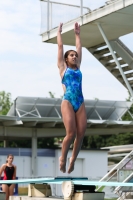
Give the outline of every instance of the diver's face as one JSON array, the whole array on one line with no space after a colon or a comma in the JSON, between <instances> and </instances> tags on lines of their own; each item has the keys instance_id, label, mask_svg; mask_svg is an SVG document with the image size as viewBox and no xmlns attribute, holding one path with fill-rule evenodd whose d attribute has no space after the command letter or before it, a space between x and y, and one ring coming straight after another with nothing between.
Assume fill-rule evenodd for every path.
<instances>
[{"instance_id":1,"label":"diver's face","mask_svg":"<svg viewBox=\"0 0 133 200\"><path fill-rule=\"evenodd\" d=\"M66 60L66 62L68 63L68 67L70 65L76 65L77 63L78 58L78 54L74 51L71 51L68 56Z\"/></svg>"}]
</instances>

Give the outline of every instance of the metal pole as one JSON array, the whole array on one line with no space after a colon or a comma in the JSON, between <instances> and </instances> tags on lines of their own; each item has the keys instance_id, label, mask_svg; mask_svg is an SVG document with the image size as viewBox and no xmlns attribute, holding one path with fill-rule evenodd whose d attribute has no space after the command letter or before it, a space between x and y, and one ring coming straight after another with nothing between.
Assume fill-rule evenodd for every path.
<instances>
[{"instance_id":1,"label":"metal pole","mask_svg":"<svg viewBox=\"0 0 133 200\"><path fill-rule=\"evenodd\" d=\"M37 175L36 165L37 161L37 134L35 129L33 129L32 132L32 148L31 163L31 173L32 177L36 177Z\"/></svg>"},{"instance_id":2,"label":"metal pole","mask_svg":"<svg viewBox=\"0 0 133 200\"><path fill-rule=\"evenodd\" d=\"M95 111L100 120L102 120L102 119L97 110L95 108Z\"/></svg>"},{"instance_id":3,"label":"metal pole","mask_svg":"<svg viewBox=\"0 0 133 200\"><path fill-rule=\"evenodd\" d=\"M3 144L4 148L8 147L7 146L7 139L4 139ZM4 135L6 138L6 127L4 125L3 130Z\"/></svg>"},{"instance_id":4,"label":"metal pole","mask_svg":"<svg viewBox=\"0 0 133 200\"><path fill-rule=\"evenodd\" d=\"M52 3L50 3L50 29L52 29Z\"/></svg>"},{"instance_id":5,"label":"metal pole","mask_svg":"<svg viewBox=\"0 0 133 200\"><path fill-rule=\"evenodd\" d=\"M14 116L16 116L16 98L14 101Z\"/></svg>"},{"instance_id":6,"label":"metal pole","mask_svg":"<svg viewBox=\"0 0 133 200\"><path fill-rule=\"evenodd\" d=\"M80 13L82 17L83 15L83 0L80 0Z\"/></svg>"},{"instance_id":7,"label":"metal pole","mask_svg":"<svg viewBox=\"0 0 133 200\"><path fill-rule=\"evenodd\" d=\"M125 7L125 0L123 0L123 7Z\"/></svg>"},{"instance_id":8,"label":"metal pole","mask_svg":"<svg viewBox=\"0 0 133 200\"><path fill-rule=\"evenodd\" d=\"M47 0L47 31L49 31L49 0Z\"/></svg>"},{"instance_id":9,"label":"metal pole","mask_svg":"<svg viewBox=\"0 0 133 200\"><path fill-rule=\"evenodd\" d=\"M133 149L129 154L124 157L117 165L116 163L116 166L109 171L101 180L100 178L100 182L102 182L102 181L106 179L104 178L106 178L115 170L120 169L125 166L125 162L123 165L123 161L127 159L129 156L133 154ZM128 162L129 162L129 161L128 160Z\"/></svg>"},{"instance_id":10,"label":"metal pole","mask_svg":"<svg viewBox=\"0 0 133 200\"><path fill-rule=\"evenodd\" d=\"M108 47L113 57L113 58L115 61L120 72L120 73L124 80L128 89L129 90L132 97L133 97L133 92L131 87L124 73L123 72L123 71L120 64L119 65L119 61L118 61L116 56L107 38L102 28L101 24L97 23L99 29Z\"/></svg>"}]
</instances>

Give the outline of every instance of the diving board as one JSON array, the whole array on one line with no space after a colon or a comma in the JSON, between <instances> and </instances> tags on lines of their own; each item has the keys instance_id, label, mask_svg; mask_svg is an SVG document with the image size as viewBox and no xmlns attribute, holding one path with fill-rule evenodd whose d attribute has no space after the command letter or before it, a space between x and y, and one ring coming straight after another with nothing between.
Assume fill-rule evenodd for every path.
<instances>
[{"instance_id":1,"label":"diving board","mask_svg":"<svg viewBox=\"0 0 133 200\"><path fill-rule=\"evenodd\" d=\"M23 200L25 199L30 200L35 200L38 198L49 198L49 200L57 199L61 199L63 198L53 197L52 196L51 184L58 184L62 185L62 192L65 200L104 200L104 198L105 192L95 191L96 187L97 186L108 186L131 187L133 186L133 183L117 182L110 182L90 181L86 179L88 178L81 178L67 177L61 178L63 177L59 177L57 178L41 178L31 179L11 180L6 180L0 181L0 184L8 184L6 183L15 184L23 184L21 183L29 184L28 187L28 196L25 196ZM10 196L10 200L21 200L23 199L19 196L16 197Z\"/></svg>"},{"instance_id":2,"label":"diving board","mask_svg":"<svg viewBox=\"0 0 133 200\"><path fill-rule=\"evenodd\" d=\"M27 179L11 180L0 180L0 184L20 184L24 183L26 184L31 183L38 184L36 183L41 183L58 184L62 184L64 181L71 181L75 184L80 185L89 185L93 186L91 185L102 186L100 185L105 186L121 186L126 187L126 186L128 187L133 186L133 183L117 182L105 182L95 181L81 180L77 180L73 178L73 181L71 177L69 180L69 178L66 180L66 178L62 179L64 178L57 178L59 179L51 178L37 178L35 179Z\"/></svg>"},{"instance_id":3,"label":"diving board","mask_svg":"<svg viewBox=\"0 0 133 200\"><path fill-rule=\"evenodd\" d=\"M63 43L67 45L75 45L75 40L73 32L74 24L76 22L78 22L81 26L81 36L82 46L88 48L95 46L99 44L104 43L104 40L97 26L97 22L98 23L102 24L102 26L108 38L108 40L113 40L122 36L130 33L133 32L133 28L132 24L133 14L132 9L133 11L133 0L129 0L123 1L124 0L119 0L107 5L105 5L95 10L85 14L82 16L72 20L64 24L62 33ZM42 40L43 42L52 43L56 44L57 42L57 37L56 39L58 27L56 27L52 29L42 33Z\"/></svg>"},{"instance_id":4,"label":"diving board","mask_svg":"<svg viewBox=\"0 0 133 200\"><path fill-rule=\"evenodd\" d=\"M58 199L63 199L61 198L56 197L52 197L52 192L50 184L61 184L62 186L62 192L65 200L104 200L104 197L105 193L103 192L95 191L96 187L96 185L109 186L124 186L126 187L133 186L133 183L129 183L121 182L123 183L113 182L107 182L93 181L89 181L85 179L81 180L80 181L81 178L78 179L80 180L75 180L79 178L75 178L68 177L66 182L66 178L46 178L34 179L14 180L8 180L0 181L0 185L2 183L19 183L17 184L24 183L29 183L28 190L28 196L25 196L25 198L23 200L26 198L28 200L35 200L38 198L43 198L43 196L46 200L47 196L49 200ZM16 200L16 197L10 196L10 200ZM17 196L17 200L21 200L23 199L19 196Z\"/></svg>"}]
</instances>

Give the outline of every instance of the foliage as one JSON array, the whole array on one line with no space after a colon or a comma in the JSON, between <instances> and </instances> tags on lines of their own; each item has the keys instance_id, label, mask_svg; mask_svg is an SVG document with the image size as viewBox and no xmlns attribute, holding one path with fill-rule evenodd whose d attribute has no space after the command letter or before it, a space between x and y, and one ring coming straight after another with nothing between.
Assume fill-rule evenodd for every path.
<instances>
[{"instance_id":1,"label":"foliage","mask_svg":"<svg viewBox=\"0 0 133 200\"><path fill-rule=\"evenodd\" d=\"M38 148L56 148L57 146L55 143L55 139L52 137L48 138L39 138L38 141Z\"/></svg>"},{"instance_id":2,"label":"foliage","mask_svg":"<svg viewBox=\"0 0 133 200\"><path fill-rule=\"evenodd\" d=\"M54 138L38 138L37 143L37 148L54 148L58 146L54 144ZM8 144L9 147L24 148L22 147L27 148L31 148L32 144L31 139L26 139L28 140L17 140L9 141Z\"/></svg>"},{"instance_id":3,"label":"foliage","mask_svg":"<svg viewBox=\"0 0 133 200\"><path fill-rule=\"evenodd\" d=\"M111 199L103 199L106 200L117 200L117 198L113 198Z\"/></svg>"},{"instance_id":4,"label":"foliage","mask_svg":"<svg viewBox=\"0 0 133 200\"><path fill-rule=\"evenodd\" d=\"M52 98L56 98L55 95L56 94L50 91L48 92L50 97ZM61 95L60 97L62 100L63 96L63 95Z\"/></svg>"},{"instance_id":5,"label":"foliage","mask_svg":"<svg viewBox=\"0 0 133 200\"><path fill-rule=\"evenodd\" d=\"M0 141L0 147L3 147L3 141Z\"/></svg>"},{"instance_id":6,"label":"foliage","mask_svg":"<svg viewBox=\"0 0 133 200\"><path fill-rule=\"evenodd\" d=\"M83 148L92 148L92 149L104 147L119 145L123 145L132 144L133 138L133 133L126 133L124 134L120 133L122 134L112 135L114 134L110 135L101 135L89 136L84 138L84 141L88 142L88 145L85 146L83 141L82 149Z\"/></svg>"},{"instance_id":7,"label":"foliage","mask_svg":"<svg viewBox=\"0 0 133 200\"><path fill-rule=\"evenodd\" d=\"M106 186L101 186L100 189L97 190L97 192L102 192ZM97 187L98 189L98 186Z\"/></svg>"},{"instance_id":8,"label":"foliage","mask_svg":"<svg viewBox=\"0 0 133 200\"><path fill-rule=\"evenodd\" d=\"M55 93L53 93L50 91L49 90L49 95L51 98L55 98Z\"/></svg>"},{"instance_id":9,"label":"foliage","mask_svg":"<svg viewBox=\"0 0 133 200\"><path fill-rule=\"evenodd\" d=\"M31 148L31 139L22 140L18 139L20 140L9 140L8 142L8 146L14 148Z\"/></svg>"},{"instance_id":10,"label":"foliage","mask_svg":"<svg viewBox=\"0 0 133 200\"><path fill-rule=\"evenodd\" d=\"M1 91L0 94L0 104L1 110L0 111L0 115L6 115L8 112L12 104L11 99L11 93L6 93L5 91Z\"/></svg>"}]
</instances>

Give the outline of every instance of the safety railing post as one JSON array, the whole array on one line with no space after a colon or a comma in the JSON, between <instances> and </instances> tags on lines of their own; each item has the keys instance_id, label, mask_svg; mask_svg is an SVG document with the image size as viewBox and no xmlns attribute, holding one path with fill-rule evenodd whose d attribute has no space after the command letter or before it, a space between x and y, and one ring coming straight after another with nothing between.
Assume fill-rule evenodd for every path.
<instances>
[{"instance_id":1,"label":"safety railing post","mask_svg":"<svg viewBox=\"0 0 133 200\"><path fill-rule=\"evenodd\" d=\"M50 29L52 29L52 3L50 3Z\"/></svg>"},{"instance_id":2,"label":"safety railing post","mask_svg":"<svg viewBox=\"0 0 133 200\"><path fill-rule=\"evenodd\" d=\"M80 15L83 16L83 0L80 0Z\"/></svg>"},{"instance_id":3,"label":"safety railing post","mask_svg":"<svg viewBox=\"0 0 133 200\"><path fill-rule=\"evenodd\" d=\"M123 7L125 7L125 0L123 0Z\"/></svg>"},{"instance_id":4,"label":"safety railing post","mask_svg":"<svg viewBox=\"0 0 133 200\"><path fill-rule=\"evenodd\" d=\"M49 0L47 0L47 31L49 31Z\"/></svg>"},{"instance_id":5,"label":"safety railing post","mask_svg":"<svg viewBox=\"0 0 133 200\"><path fill-rule=\"evenodd\" d=\"M80 12L81 20L81 24L83 24L83 0L80 0Z\"/></svg>"}]
</instances>

